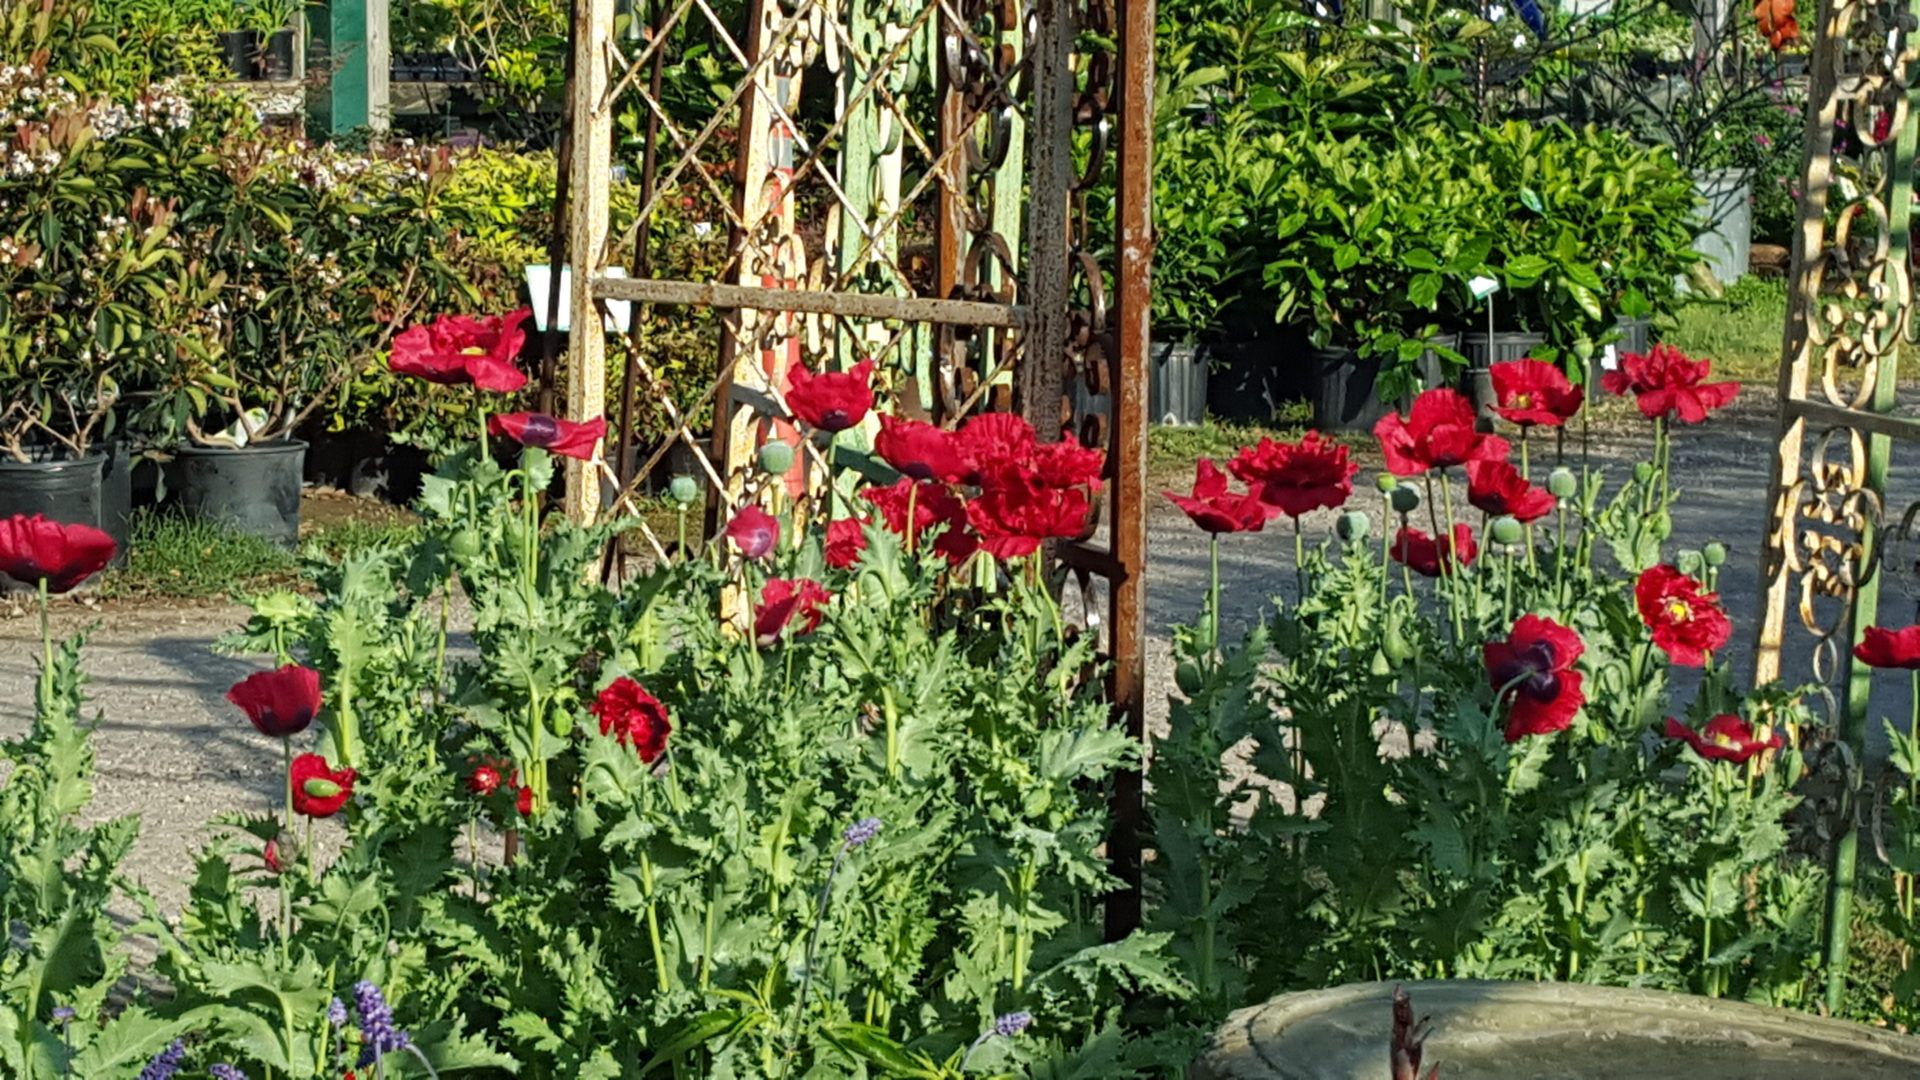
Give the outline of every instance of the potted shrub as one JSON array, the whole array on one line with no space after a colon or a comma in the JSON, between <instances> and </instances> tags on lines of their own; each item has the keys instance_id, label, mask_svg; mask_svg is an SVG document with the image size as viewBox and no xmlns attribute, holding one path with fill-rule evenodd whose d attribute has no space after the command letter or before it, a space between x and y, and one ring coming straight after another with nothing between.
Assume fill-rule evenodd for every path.
<instances>
[{"instance_id":1,"label":"potted shrub","mask_svg":"<svg viewBox=\"0 0 1920 1080\"><path fill-rule=\"evenodd\" d=\"M256 80L283 81L293 78L295 70L295 32L292 21L301 9L297 0L245 0L238 11L243 27L250 35L250 43L254 51L248 59L248 77Z\"/></svg>"}]
</instances>

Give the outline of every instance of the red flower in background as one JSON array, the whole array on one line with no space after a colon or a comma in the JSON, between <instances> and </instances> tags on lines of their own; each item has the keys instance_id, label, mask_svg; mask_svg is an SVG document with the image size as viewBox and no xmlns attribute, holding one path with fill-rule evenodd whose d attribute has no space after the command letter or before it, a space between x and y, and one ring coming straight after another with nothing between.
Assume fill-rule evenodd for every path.
<instances>
[{"instance_id":1,"label":"red flower in background","mask_svg":"<svg viewBox=\"0 0 1920 1080\"><path fill-rule=\"evenodd\" d=\"M444 385L473 385L492 392L509 393L523 389L528 379L515 362L525 342L524 321L532 315L530 309L521 309L504 316L476 318L456 315L443 316L429 324L410 327L394 339L389 359L390 371Z\"/></svg>"},{"instance_id":2,"label":"red flower in background","mask_svg":"<svg viewBox=\"0 0 1920 1080\"><path fill-rule=\"evenodd\" d=\"M276 875L283 873L285 869L279 843L277 838L268 840L263 847L261 855L264 864L268 871Z\"/></svg>"},{"instance_id":3,"label":"red flower in background","mask_svg":"<svg viewBox=\"0 0 1920 1080\"><path fill-rule=\"evenodd\" d=\"M1030 480L997 484L986 489L966 506L967 518L981 538L980 546L999 559L1018 558L1033 554L1046 539L1072 539L1084 534L1092 505L1086 493L1078 488L1055 488Z\"/></svg>"},{"instance_id":4,"label":"red flower in background","mask_svg":"<svg viewBox=\"0 0 1920 1080\"><path fill-rule=\"evenodd\" d=\"M306 730L320 710L322 703L321 681L318 671L290 663L276 670L254 673L232 686L226 694L227 700L245 713L257 730L270 737L287 738Z\"/></svg>"},{"instance_id":5,"label":"red flower in background","mask_svg":"<svg viewBox=\"0 0 1920 1080\"><path fill-rule=\"evenodd\" d=\"M643 763L652 764L664 751L672 727L666 707L630 677L621 676L600 692L589 708L599 721L601 735L612 735L618 742L632 746Z\"/></svg>"},{"instance_id":6,"label":"red flower in background","mask_svg":"<svg viewBox=\"0 0 1920 1080\"><path fill-rule=\"evenodd\" d=\"M1519 617L1505 642L1485 642L1482 654L1489 682L1508 709L1505 738L1510 743L1529 735L1553 734L1568 727L1584 702L1582 674L1572 668L1585 647L1576 633L1550 619L1530 614Z\"/></svg>"},{"instance_id":7,"label":"red flower in background","mask_svg":"<svg viewBox=\"0 0 1920 1080\"><path fill-rule=\"evenodd\" d=\"M992 412L977 414L967 420L956 433L960 449L973 466L967 481L985 486L1003 481L1010 476L1021 476L1031 466L1037 441L1035 432L1025 419L1016 414Z\"/></svg>"},{"instance_id":8,"label":"red flower in background","mask_svg":"<svg viewBox=\"0 0 1920 1080\"><path fill-rule=\"evenodd\" d=\"M1514 466L1504 461L1473 461L1466 466L1469 484L1468 500L1471 505L1491 515L1508 515L1523 523L1537 520L1553 510L1557 502L1552 494L1543 488L1529 484Z\"/></svg>"},{"instance_id":9,"label":"red flower in background","mask_svg":"<svg viewBox=\"0 0 1920 1080\"><path fill-rule=\"evenodd\" d=\"M916 480L935 480L952 483L962 482L972 473L972 467L955 435L933 424L881 414L880 430L875 439L875 452L901 474Z\"/></svg>"},{"instance_id":10,"label":"red flower in background","mask_svg":"<svg viewBox=\"0 0 1920 1080\"><path fill-rule=\"evenodd\" d=\"M749 560L757 561L770 555L778 543L780 532L780 521L756 505L747 505L738 510L725 526L724 533L742 555Z\"/></svg>"},{"instance_id":11,"label":"red flower in background","mask_svg":"<svg viewBox=\"0 0 1920 1080\"><path fill-rule=\"evenodd\" d=\"M1411 476L1476 460L1504 459L1509 448L1504 439L1477 432L1475 408L1465 396L1449 388L1435 388L1419 394L1406 418L1396 413L1385 416L1373 427L1389 470L1397 476Z\"/></svg>"},{"instance_id":12,"label":"red flower in background","mask_svg":"<svg viewBox=\"0 0 1920 1080\"><path fill-rule=\"evenodd\" d=\"M0 573L27 585L45 581L49 593L65 594L106 566L117 550L114 540L105 533L88 525L59 523L37 515L15 515L0 522Z\"/></svg>"},{"instance_id":13,"label":"red flower in background","mask_svg":"<svg viewBox=\"0 0 1920 1080\"><path fill-rule=\"evenodd\" d=\"M294 757L291 767L293 807L296 813L313 818L327 818L338 812L350 799L357 774L352 768L332 770L325 758L318 754L307 753Z\"/></svg>"},{"instance_id":14,"label":"red flower in background","mask_svg":"<svg viewBox=\"0 0 1920 1080\"><path fill-rule=\"evenodd\" d=\"M819 583L810 579L771 578L764 584L755 615L755 632L758 643L764 646L777 642L790 627L794 636L809 634L817 628L823 617L822 607L832 600L832 595Z\"/></svg>"},{"instance_id":15,"label":"red flower in background","mask_svg":"<svg viewBox=\"0 0 1920 1080\"><path fill-rule=\"evenodd\" d=\"M1683 666L1703 666L1707 653L1723 646L1731 637L1731 623L1719 604L1717 594L1704 591L1695 579L1672 566L1663 564L1651 568L1641 574L1635 586L1636 605L1657 646L1667 653L1672 663Z\"/></svg>"},{"instance_id":16,"label":"red flower in background","mask_svg":"<svg viewBox=\"0 0 1920 1080\"><path fill-rule=\"evenodd\" d=\"M1675 718L1667 718L1664 731L1668 737L1685 741L1703 758L1743 763L1761 752L1780 749L1785 743L1779 733L1770 731L1763 739L1752 724L1735 715L1721 714L1712 718L1698 733Z\"/></svg>"},{"instance_id":17,"label":"red flower in background","mask_svg":"<svg viewBox=\"0 0 1920 1080\"><path fill-rule=\"evenodd\" d=\"M1603 374L1602 383L1605 389L1616 395L1635 394L1637 407L1648 418L1672 417L1683 423L1692 424L1704 421L1709 413L1730 403L1739 391L1739 383L1731 381L1712 383L1703 382L1712 370L1709 360L1694 361L1672 345L1658 344L1647 354L1626 353L1622 355L1620 369Z\"/></svg>"},{"instance_id":18,"label":"red flower in background","mask_svg":"<svg viewBox=\"0 0 1920 1080\"><path fill-rule=\"evenodd\" d=\"M1758 0L1753 9L1756 28L1760 35L1766 39L1771 49L1777 53L1799 39L1800 35L1795 13L1795 0Z\"/></svg>"},{"instance_id":19,"label":"red flower in background","mask_svg":"<svg viewBox=\"0 0 1920 1080\"><path fill-rule=\"evenodd\" d=\"M605 437L607 426L605 419L597 417L589 421L577 423L534 412L519 412L489 416L488 429L492 434L509 438L526 447L538 448L583 461L591 461L596 445Z\"/></svg>"},{"instance_id":20,"label":"red flower in background","mask_svg":"<svg viewBox=\"0 0 1920 1080\"><path fill-rule=\"evenodd\" d=\"M811 373L803 365L795 364L788 372L789 387L783 396L793 415L813 428L832 433L843 431L860 423L873 407L873 392L870 381L875 362L865 359L846 372Z\"/></svg>"},{"instance_id":21,"label":"red flower in background","mask_svg":"<svg viewBox=\"0 0 1920 1080\"><path fill-rule=\"evenodd\" d=\"M1032 453L1032 477L1042 486L1059 489L1082 487L1097 491L1107 455L1101 450L1083 447L1072 433L1066 433L1059 442L1034 445Z\"/></svg>"},{"instance_id":22,"label":"red flower in background","mask_svg":"<svg viewBox=\"0 0 1920 1080\"><path fill-rule=\"evenodd\" d=\"M1406 565L1415 572L1430 578L1439 576L1444 572L1451 573L1451 564L1457 559L1461 566L1471 565L1479 553L1472 531L1468 525L1460 523L1453 526L1451 544L1438 540L1421 530L1404 526L1396 534L1390 553L1393 559Z\"/></svg>"},{"instance_id":23,"label":"red flower in background","mask_svg":"<svg viewBox=\"0 0 1920 1080\"><path fill-rule=\"evenodd\" d=\"M523 818L532 816L534 805L534 794L530 787L522 785L517 788L515 803L515 809L517 814Z\"/></svg>"},{"instance_id":24,"label":"red flower in background","mask_svg":"<svg viewBox=\"0 0 1920 1080\"><path fill-rule=\"evenodd\" d=\"M904 478L887 487L868 487L860 494L878 509L887 527L917 547L922 543L922 534L937 525L944 526L944 531L932 541L932 549L956 565L971 557L979 546L979 540L968 527L969 516L966 504L945 485ZM911 535L907 525L910 505L912 517Z\"/></svg>"},{"instance_id":25,"label":"red flower in background","mask_svg":"<svg viewBox=\"0 0 1920 1080\"><path fill-rule=\"evenodd\" d=\"M1229 472L1248 485L1249 491L1275 512L1297 518L1313 510L1338 508L1351 496L1351 482L1359 466L1350 460L1350 448L1309 431L1297 444L1263 438L1257 445L1241 449L1228 465Z\"/></svg>"},{"instance_id":26,"label":"red flower in background","mask_svg":"<svg viewBox=\"0 0 1920 1080\"><path fill-rule=\"evenodd\" d=\"M826 530L825 559L829 566L838 569L850 569L857 563L867 544L865 530L870 521L865 518L840 518L831 522Z\"/></svg>"},{"instance_id":27,"label":"red flower in background","mask_svg":"<svg viewBox=\"0 0 1920 1080\"><path fill-rule=\"evenodd\" d=\"M1920 669L1920 626L1911 626L1898 630L1889 630L1875 625L1864 630L1862 641L1853 649L1853 655L1861 662L1876 668Z\"/></svg>"},{"instance_id":28,"label":"red flower in background","mask_svg":"<svg viewBox=\"0 0 1920 1080\"><path fill-rule=\"evenodd\" d=\"M485 798L494 794L499 788L503 781L498 764L483 761L474 767L465 783L467 790L476 797Z\"/></svg>"},{"instance_id":29,"label":"red flower in background","mask_svg":"<svg viewBox=\"0 0 1920 1080\"><path fill-rule=\"evenodd\" d=\"M1490 372L1497 399L1495 412L1508 421L1523 426L1559 427L1577 414L1584 400L1584 389L1572 385L1558 367L1550 363L1530 358L1492 364Z\"/></svg>"},{"instance_id":30,"label":"red flower in background","mask_svg":"<svg viewBox=\"0 0 1920 1080\"><path fill-rule=\"evenodd\" d=\"M1163 495L1186 513L1196 526L1211 534L1257 532L1262 530L1268 518L1268 508L1256 495L1229 493L1226 476L1218 470L1211 459L1201 457L1196 466L1196 477L1190 495L1184 496L1172 491L1164 491Z\"/></svg>"}]
</instances>

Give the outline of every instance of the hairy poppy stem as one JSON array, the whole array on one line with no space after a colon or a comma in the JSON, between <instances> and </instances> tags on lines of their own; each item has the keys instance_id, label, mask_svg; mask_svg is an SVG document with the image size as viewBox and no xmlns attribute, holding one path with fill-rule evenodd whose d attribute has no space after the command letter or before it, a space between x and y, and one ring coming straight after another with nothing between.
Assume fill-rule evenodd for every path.
<instances>
[{"instance_id":1,"label":"hairy poppy stem","mask_svg":"<svg viewBox=\"0 0 1920 1080\"><path fill-rule=\"evenodd\" d=\"M1214 533L1210 535L1210 573L1209 602L1210 624L1212 646L1216 659L1222 654L1220 635L1220 545L1219 534Z\"/></svg>"},{"instance_id":2,"label":"hairy poppy stem","mask_svg":"<svg viewBox=\"0 0 1920 1080\"><path fill-rule=\"evenodd\" d=\"M50 595L47 577L41 576L38 582L40 630L43 648L43 664L41 674L41 697L40 706L43 711L50 707L54 688L53 675L53 658L54 654L50 626Z\"/></svg>"}]
</instances>

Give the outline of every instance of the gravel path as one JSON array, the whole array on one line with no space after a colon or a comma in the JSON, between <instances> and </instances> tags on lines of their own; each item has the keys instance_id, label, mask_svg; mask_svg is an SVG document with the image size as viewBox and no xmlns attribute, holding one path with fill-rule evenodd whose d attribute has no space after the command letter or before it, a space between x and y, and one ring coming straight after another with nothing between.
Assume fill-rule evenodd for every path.
<instances>
[{"instance_id":1,"label":"gravel path","mask_svg":"<svg viewBox=\"0 0 1920 1080\"><path fill-rule=\"evenodd\" d=\"M218 656L209 649L216 637L244 621L244 610L231 604L63 606L56 616L61 634L98 622L86 654L92 709L103 716L95 739L99 760L96 814L138 813L143 827L130 869L172 906L184 897L186 870L209 817L226 810L266 810L278 795L278 757L222 698L228 686L258 666L248 659ZM1694 547L1719 538L1731 552L1722 576L1722 593L1736 626L1732 656L1743 678L1750 672L1752 629L1758 617L1758 553L1774 420L1769 409L1753 403L1724 413L1708 426L1682 430L1675 439L1674 464L1690 490L1677 508L1674 545ZM1171 682L1169 626L1196 616L1208 579L1206 538L1156 497L1150 521L1148 615L1152 630L1148 660L1150 720L1162 719ZM1251 537L1229 537L1223 547L1224 621L1241 627L1270 609L1271 597L1293 590L1290 537L1284 529ZM0 599L0 737L17 735L29 721L38 637L30 607ZM1618 471L1645 447L1636 430L1595 455ZM1876 687L1876 711L1905 716L1905 679L1888 679ZM1380 502L1370 489L1375 462L1369 454L1357 483L1356 505L1376 513ZM1920 495L1920 478L1908 471L1887 503L1897 514ZM1887 599L1889 619L1905 619L1909 601L1894 588ZM1788 654L1788 676L1799 679L1807 672L1805 648ZM1324 535L1333 515L1321 514L1309 523L1310 536Z\"/></svg>"}]
</instances>

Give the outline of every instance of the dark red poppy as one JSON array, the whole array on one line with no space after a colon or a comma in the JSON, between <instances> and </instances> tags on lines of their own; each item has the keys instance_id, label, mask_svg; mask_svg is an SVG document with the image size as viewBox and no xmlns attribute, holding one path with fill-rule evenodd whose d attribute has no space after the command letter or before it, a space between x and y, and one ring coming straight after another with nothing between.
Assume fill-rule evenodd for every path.
<instances>
[{"instance_id":1,"label":"dark red poppy","mask_svg":"<svg viewBox=\"0 0 1920 1080\"><path fill-rule=\"evenodd\" d=\"M839 432L859 424L873 407L873 392L870 380L875 363L863 360L847 372L810 373L803 365L795 364L788 372L789 386L784 395L789 409L796 418L816 429L829 432Z\"/></svg>"},{"instance_id":2,"label":"dark red poppy","mask_svg":"<svg viewBox=\"0 0 1920 1080\"><path fill-rule=\"evenodd\" d=\"M979 538L970 530L968 506L945 485L929 482L918 482L903 478L890 486L865 488L860 494L879 510L883 521L892 532L906 537L910 505L913 524L911 540L916 547L922 543L922 534L936 526L944 526L944 531L931 542L932 549L955 565L967 561L980 546Z\"/></svg>"},{"instance_id":3,"label":"dark red poppy","mask_svg":"<svg viewBox=\"0 0 1920 1080\"><path fill-rule=\"evenodd\" d=\"M1257 532L1262 530L1269 516L1267 505L1255 495L1231 493L1228 489L1226 475L1220 472L1211 459L1201 457L1196 466L1196 475L1190 496L1164 490L1163 495L1181 509L1202 530L1215 535L1226 533Z\"/></svg>"},{"instance_id":4,"label":"dark red poppy","mask_svg":"<svg viewBox=\"0 0 1920 1080\"><path fill-rule=\"evenodd\" d=\"M1472 403L1460 393L1446 387L1425 391L1416 398L1406 418L1396 413L1385 416L1373 427L1389 471L1398 476L1411 476L1476 460L1504 459L1510 449L1504 439L1480 433L1475 427L1476 415Z\"/></svg>"},{"instance_id":5,"label":"dark red poppy","mask_svg":"<svg viewBox=\"0 0 1920 1080\"><path fill-rule=\"evenodd\" d=\"M1512 464L1504 461L1472 461L1466 467L1469 485L1468 500L1471 505L1490 515L1508 515L1523 523L1535 521L1551 512L1557 502L1548 490L1529 483Z\"/></svg>"},{"instance_id":6,"label":"dark red poppy","mask_svg":"<svg viewBox=\"0 0 1920 1080\"><path fill-rule=\"evenodd\" d=\"M532 816L534 806L534 793L530 787L522 785L517 788L515 803L516 813L523 818Z\"/></svg>"},{"instance_id":7,"label":"dark red poppy","mask_svg":"<svg viewBox=\"0 0 1920 1080\"><path fill-rule=\"evenodd\" d=\"M331 770L325 758L318 754L307 753L296 756L291 764L293 806L296 813L313 818L327 818L338 812L349 800L358 773L350 768Z\"/></svg>"},{"instance_id":8,"label":"dark red poppy","mask_svg":"<svg viewBox=\"0 0 1920 1080\"><path fill-rule=\"evenodd\" d=\"M1523 426L1559 427L1578 414L1584 399L1584 389L1573 385L1555 364L1529 358L1492 364L1490 373L1496 396L1495 412L1509 422Z\"/></svg>"},{"instance_id":9,"label":"dark red poppy","mask_svg":"<svg viewBox=\"0 0 1920 1080\"><path fill-rule=\"evenodd\" d=\"M1059 442L1034 445L1032 453L1032 476L1040 485L1058 489L1079 487L1097 491L1104 470L1106 454L1101 450L1083 447L1072 433L1066 433Z\"/></svg>"},{"instance_id":10,"label":"dark red poppy","mask_svg":"<svg viewBox=\"0 0 1920 1080\"><path fill-rule=\"evenodd\" d=\"M828 565L836 569L851 569L858 561L867 544L865 531L870 520L863 518L840 518L831 522L826 530L825 559Z\"/></svg>"},{"instance_id":11,"label":"dark red poppy","mask_svg":"<svg viewBox=\"0 0 1920 1080\"><path fill-rule=\"evenodd\" d=\"M963 451L957 436L933 424L882 414L880 418L880 430L875 439L875 449L881 458L903 475L916 480L935 480L952 483L963 482L972 474L972 466Z\"/></svg>"},{"instance_id":12,"label":"dark red poppy","mask_svg":"<svg viewBox=\"0 0 1920 1080\"><path fill-rule=\"evenodd\" d=\"M1864 631L1862 641L1854 649L1853 654L1859 661L1873 667L1914 670L1920 668L1920 626L1911 626L1897 630L1890 630L1872 625Z\"/></svg>"},{"instance_id":13,"label":"dark red poppy","mask_svg":"<svg viewBox=\"0 0 1920 1080\"><path fill-rule=\"evenodd\" d=\"M87 525L61 523L36 515L16 515L0 521L0 573L24 584L36 584L44 579L48 593L59 594L68 592L105 567L115 554L115 541L104 532Z\"/></svg>"},{"instance_id":14,"label":"dark red poppy","mask_svg":"<svg viewBox=\"0 0 1920 1080\"><path fill-rule=\"evenodd\" d=\"M988 488L966 505L968 520L980 537L980 546L999 559L1021 558L1035 553L1045 540L1079 538L1086 530L1091 504L1086 492L1078 488L1053 488L1031 479L1003 482Z\"/></svg>"},{"instance_id":15,"label":"dark red poppy","mask_svg":"<svg viewBox=\"0 0 1920 1080\"><path fill-rule=\"evenodd\" d=\"M1406 565L1415 572L1430 578L1440 576L1443 571L1449 569L1456 557L1461 565L1470 566L1477 556L1478 550L1471 528L1462 522L1453 526L1451 544L1440 542L1422 530L1404 526L1397 532L1389 554L1393 559Z\"/></svg>"},{"instance_id":16,"label":"dark red poppy","mask_svg":"<svg viewBox=\"0 0 1920 1080\"><path fill-rule=\"evenodd\" d=\"M833 597L820 583L809 579L770 578L764 586L755 613L755 632L758 643L764 646L774 644L790 629L793 637L812 633L822 620L824 607Z\"/></svg>"},{"instance_id":17,"label":"dark red poppy","mask_svg":"<svg viewBox=\"0 0 1920 1080\"><path fill-rule=\"evenodd\" d=\"M1241 449L1227 466L1233 475L1248 485L1249 491L1277 514L1282 513L1297 518L1313 510L1338 508L1349 498L1358 465L1350 460L1350 448L1309 431L1297 444L1263 438L1257 445Z\"/></svg>"},{"instance_id":18,"label":"dark red poppy","mask_svg":"<svg viewBox=\"0 0 1920 1080\"><path fill-rule=\"evenodd\" d=\"M306 730L322 707L321 677L317 671L302 666L290 664L275 670L255 673L233 685L226 694L227 700L242 710L261 734L279 738L287 738Z\"/></svg>"},{"instance_id":19,"label":"dark red poppy","mask_svg":"<svg viewBox=\"0 0 1920 1080\"><path fill-rule=\"evenodd\" d=\"M596 445L605 437L607 426L605 418L597 417L589 421L576 423L539 413L520 412L494 415L489 418L488 427L492 434L509 438L526 447L538 448L560 455L584 461L592 460Z\"/></svg>"},{"instance_id":20,"label":"dark red poppy","mask_svg":"<svg viewBox=\"0 0 1920 1080\"><path fill-rule=\"evenodd\" d=\"M494 763L483 761L474 767L464 783L469 793L480 798L490 797L498 790L503 781L499 766Z\"/></svg>"},{"instance_id":21,"label":"dark red poppy","mask_svg":"<svg viewBox=\"0 0 1920 1080\"><path fill-rule=\"evenodd\" d=\"M456 315L443 316L429 324L411 327L394 338L389 360L389 370L443 385L473 385L492 392L509 393L523 389L528 379L515 363L526 338L522 325L531 314L530 309L521 309L504 316L474 318Z\"/></svg>"},{"instance_id":22,"label":"dark red poppy","mask_svg":"<svg viewBox=\"0 0 1920 1080\"><path fill-rule=\"evenodd\" d=\"M1778 750L1785 744L1779 733L1771 730L1762 738L1754 726L1736 715L1720 714L1709 720L1704 729L1697 732L1676 719L1668 718L1664 726L1667 737L1685 741L1703 758L1742 763L1765 751Z\"/></svg>"},{"instance_id":23,"label":"dark red poppy","mask_svg":"<svg viewBox=\"0 0 1920 1080\"><path fill-rule=\"evenodd\" d=\"M667 707L631 678L623 676L616 679L598 694L589 710L598 718L601 735L612 735L619 742L632 746L643 763L651 764L663 754L671 729Z\"/></svg>"},{"instance_id":24,"label":"dark red poppy","mask_svg":"<svg viewBox=\"0 0 1920 1080\"><path fill-rule=\"evenodd\" d=\"M956 432L961 451L974 468L968 482L984 485L1022 476L1031 468L1037 440L1034 430L1024 418L1014 413L992 412L973 415Z\"/></svg>"},{"instance_id":25,"label":"dark red poppy","mask_svg":"<svg viewBox=\"0 0 1920 1080\"><path fill-rule=\"evenodd\" d=\"M1739 391L1739 383L1731 381L1708 383L1704 381L1711 371L1711 361L1691 359L1672 345L1658 344L1648 354L1622 353L1620 369L1603 374L1602 382L1605 389L1616 395L1635 394L1637 407L1648 418L1670 417L1687 424L1703 422L1709 413L1730 403Z\"/></svg>"},{"instance_id":26,"label":"dark red poppy","mask_svg":"<svg viewBox=\"0 0 1920 1080\"><path fill-rule=\"evenodd\" d=\"M749 504L738 510L725 526L724 533L746 559L757 561L767 557L774 551L780 536L780 521L757 506Z\"/></svg>"},{"instance_id":27,"label":"dark red poppy","mask_svg":"<svg viewBox=\"0 0 1920 1080\"><path fill-rule=\"evenodd\" d=\"M1636 605L1643 620L1652 633L1653 641L1676 665L1698 667L1704 664L1707 653L1725 646L1731 635L1731 623L1718 601L1717 594L1704 591L1695 579L1672 566L1662 564L1653 567L1640 574L1635 587Z\"/></svg>"},{"instance_id":28,"label":"dark red poppy","mask_svg":"<svg viewBox=\"0 0 1920 1080\"><path fill-rule=\"evenodd\" d=\"M1545 617L1529 614L1517 619L1506 641L1484 643L1483 657L1490 684L1508 708L1504 739L1511 743L1529 735L1553 734L1568 727L1584 702L1582 674L1572 668L1585 647L1575 632Z\"/></svg>"}]
</instances>

